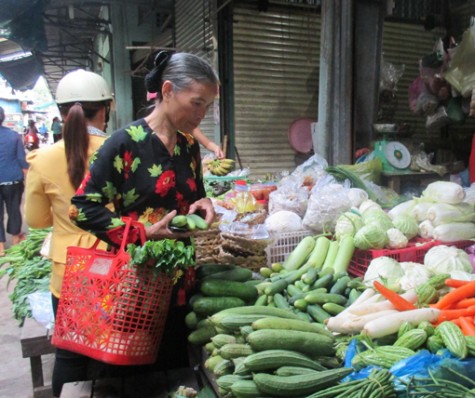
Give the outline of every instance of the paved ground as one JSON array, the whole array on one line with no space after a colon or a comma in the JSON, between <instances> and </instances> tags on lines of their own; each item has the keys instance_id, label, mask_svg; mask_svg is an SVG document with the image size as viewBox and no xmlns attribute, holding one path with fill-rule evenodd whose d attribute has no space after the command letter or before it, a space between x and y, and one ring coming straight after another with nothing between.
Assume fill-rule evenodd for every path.
<instances>
[{"instance_id":1,"label":"paved ground","mask_svg":"<svg viewBox=\"0 0 475 398\"><path fill-rule=\"evenodd\" d=\"M21 329L16 321L13 317L10 300L7 295L12 292L13 286L7 287L7 278L0 279L0 398L33 398L29 359L22 358L20 342L20 337ZM51 371L53 363L53 355L45 356L44 367L44 371L45 383L49 384L51 379ZM10 242L8 240L6 247L9 247ZM25 233L28 229L24 227Z\"/></svg>"}]
</instances>

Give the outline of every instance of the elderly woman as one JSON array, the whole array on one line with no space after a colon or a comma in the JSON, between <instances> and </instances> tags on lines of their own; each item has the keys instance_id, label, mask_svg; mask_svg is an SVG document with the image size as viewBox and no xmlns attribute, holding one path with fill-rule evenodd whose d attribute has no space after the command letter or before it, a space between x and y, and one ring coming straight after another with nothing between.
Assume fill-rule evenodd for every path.
<instances>
[{"instance_id":1,"label":"elderly woman","mask_svg":"<svg viewBox=\"0 0 475 398\"><path fill-rule=\"evenodd\" d=\"M144 224L147 240L172 239L188 239L190 233L177 233L170 230L169 223L176 214L199 213L208 223L212 222L215 214L212 203L205 195L199 145L191 133L201 122L218 94L219 80L213 68L201 58L191 54L161 52L156 56L154 69L144 78L147 92L157 93L154 109L150 114L113 133L99 149L87 175L73 198L69 214L75 224L113 245L119 246L124 228L121 216L127 216ZM165 369L187 365L185 313L183 289L178 285L173 298L159 354ZM115 209L106 206L112 203Z\"/></svg>"}]
</instances>

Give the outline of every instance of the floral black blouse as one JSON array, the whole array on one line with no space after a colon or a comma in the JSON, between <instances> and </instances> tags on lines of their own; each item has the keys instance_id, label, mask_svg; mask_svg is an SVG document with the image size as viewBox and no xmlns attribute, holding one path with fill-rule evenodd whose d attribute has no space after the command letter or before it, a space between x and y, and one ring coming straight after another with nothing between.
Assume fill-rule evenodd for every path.
<instances>
[{"instance_id":1,"label":"floral black blouse","mask_svg":"<svg viewBox=\"0 0 475 398\"><path fill-rule=\"evenodd\" d=\"M198 143L191 134L178 132L176 145L172 157L163 143L153 132L143 118L139 119L128 126L113 133L104 143L92 158L89 172L73 197L69 215L71 220L78 226L96 235L102 240L115 245L119 244L123 224L121 217L126 216L150 226L172 210L177 210L178 214L186 214L192 203L206 196L203 183L201 160ZM107 205L112 203L114 207L113 212Z\"/></svg>"}]
</instances>

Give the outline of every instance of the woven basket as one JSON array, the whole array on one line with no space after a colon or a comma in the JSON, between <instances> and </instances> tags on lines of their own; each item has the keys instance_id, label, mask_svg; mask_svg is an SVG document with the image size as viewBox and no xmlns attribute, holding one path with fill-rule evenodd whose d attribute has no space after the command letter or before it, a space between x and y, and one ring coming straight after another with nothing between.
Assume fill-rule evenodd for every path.
<instances>
[{"instance_id":1,"label":"woven basket","mask_svg":"<svg viewBox=\"0 0 475 398\"><path fill-rule=\"evenodd\" d=\"M266 239L252 239L242 236L225 233L221 233L221 245L219 253L219 263L231 263L245 267L255 272L267 265L267 258L266 249L272 240Z\"/></svg>"},{"instance_id":2,"label":"woven basket","mask_svg":"<svg viewBox=\"0 0 475 398\"><path fill-rule=\"evenodd\" d=\"M221 236L218 228L204 231L199 231L194 234L195 256L195 260L197 265L207 264L214 263L219 263L219 256L221 241Z\"/></svg>"}]
</instances>

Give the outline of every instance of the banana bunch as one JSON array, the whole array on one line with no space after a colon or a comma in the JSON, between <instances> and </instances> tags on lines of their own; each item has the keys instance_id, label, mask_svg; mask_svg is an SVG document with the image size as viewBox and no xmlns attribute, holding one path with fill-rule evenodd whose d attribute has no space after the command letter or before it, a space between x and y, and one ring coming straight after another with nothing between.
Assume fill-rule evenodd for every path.
<instances>
[{"instance_id":1,"label":"banana bunch","mask_svg":"<svg viewBox=\"0 0 475 398\"><path fill-rule=\"evenodd\" d=\"M200 230L207 230L209 227L206 221L202 217L197 214L189 214L185 215L176 215L171 221L169 226L186 231L192 231L197 229Z\"/></svg>"},{"instance_id":2,"label":"banana bunch","mask_svg":"<svg viewBox=\"0 0 475 398\"><path fill-rule=\"evenodd\" d=\"M226 159L214 159L208 162L206 165L211 174L218 176L224 176L230 173L234 168L235 161L233 159L229 159L225 158Z\"/></svg>"}]
</instances>

